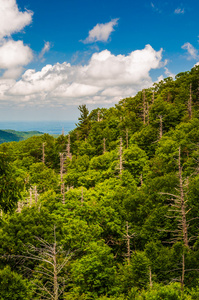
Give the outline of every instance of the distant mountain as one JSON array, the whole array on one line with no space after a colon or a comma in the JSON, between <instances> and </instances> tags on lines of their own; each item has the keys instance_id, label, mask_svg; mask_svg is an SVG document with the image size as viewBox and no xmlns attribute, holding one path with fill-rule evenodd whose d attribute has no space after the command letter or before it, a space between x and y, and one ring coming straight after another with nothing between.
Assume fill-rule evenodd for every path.
<instances>
[{"instance_id":1,"label":"distant mountain","mask_svg":"<svg viewBox=\"0 0 199 300\"><path fill-rule=\"evenodd\" d=\"M0 144L7 142L18 141L24 140L27 139L32 136L38 135L42 135L44 133L37 131L24 131L6 130L0 130Z\"/></svg>"}]
</instances>

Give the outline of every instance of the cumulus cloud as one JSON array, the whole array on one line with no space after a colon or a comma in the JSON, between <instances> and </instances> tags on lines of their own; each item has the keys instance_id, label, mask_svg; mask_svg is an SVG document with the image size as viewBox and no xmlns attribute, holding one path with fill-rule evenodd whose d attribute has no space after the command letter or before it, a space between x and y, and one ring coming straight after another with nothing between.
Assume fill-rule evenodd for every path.
<instances>
[{"instance_id":1,"label":"cumulus cloud","mask_svg":"<svg viewBox=\"0 0 199 300\"><path fill-rule=\"evenodd\" d=\"M174 12L176 14L184 14L185 11L184 8L176 8Z\"/></svg>"},{"instance_id":2,"label":"cumulus cloud","mask_svg":"<svg viewBox=\"0 0 199 300\"><path fill-rule=\"evenodd\" d=\"M44 54L49 51L51 46L50 43L51 42L45 42L44 46L39 55L39 58L42 59L43 59Z\"/></svg>"},{"instance_id":3,"label":"cumulus cloud","mask_svg":"<svg viewBox=\"0 0 199 300\"><path fill-rule=\"evenodd\" d=\"M61 64L47 65L38 72L32 69L27 70L22 76L20 80L13 82L9 85L3 86L3 96L11 99L15 97L24 101L31 101L38 105L46 103L50 103L54 105L61 105L87 103L113 103L124 97L131 96L141 89L152 85L152 80L150 76L151 69L156 69L163 66L162 59L162 49L156 52L150 45L146 45L144 49L131 52L129 55L114 55L108 50L93 54L89 62L85 65L72 65L66 62Z\"/></svg>"},{"instance_id":4,"label":"cumulus cloud","mask_svg":"<svg viewBox=\"0 0 199 300\"><path fill-rule=\"evenodd\" d=\"M23 70L23 66L27 65L31 61L33 57L32 51L28 46L24 45L23 41L15 41L10 38L11 34L15 33L21 30L32 21L32 17L33 13L30 11L21 12L18 8L17 3L16 5L16 0L0 0L0 69L5 70L3 78L18 78Z\"/></svg>"},{"instance_id":5,"label":"cumulus cloud","mask_svg":"<svg viewBox=\"0 0 199 300\"><path fill-rule=\"evenodd\" d=\"M106 42L107 42L110 36L110 35L114 30L114 25L115 27L118 23L118 19L119 21L118 17L117 19L113 19L109 22L104 24L97 24L93 29L89 31L89 36L82 42L85 43L91 43L99 41Z\"/></svg>"},{"instance_id":6,"label":"cumulus cloud","mask_svg":"<svg viewBox=\"0 0 199 300\"><path fill-rule=\"evenodd\" d=\"M0 0L0 38L2 38L10 35L21 30L26 26L31 23L33 14L31 11L27 11L23 12L19 11L18 7L16 3L16 0Z\"/></svg>"},{"instance_id":7,"label":"cumulus cloud","mask_svg":"<svg viewBox=\"0 0 199 300\"><path fill-rule=\"evenodd\" d=\"M19 66L27 65L32 59L33 55L31 49L23 44L23 41L4 40L0 45L0 69L13 69Z\"/></svg>"},{"instance_id":8,"label":"cumulus cloud","mask_svg":"<svg viewBox=\"0 0 199 300\"><path fill-rule=\"evenodd\" d=\"M17 66L17 67L6 70L3 75L3 78L7 78L16 79L21 75L23 71L23 67L19 66Z\"/></svg>"},{"instance_id":9,"label":"cumulus cloud","mask_svg":"<svg viewBox=\"0 0 199 300\"><path fill-rule=\"evenodd\" d=\"M189 55L188 58L189 59L197 59L198 57L198 53L197 49L195 49L193 45L192 45L188 42L184 44L181 48L187 50Z\"/></svg>"}]
</instances>

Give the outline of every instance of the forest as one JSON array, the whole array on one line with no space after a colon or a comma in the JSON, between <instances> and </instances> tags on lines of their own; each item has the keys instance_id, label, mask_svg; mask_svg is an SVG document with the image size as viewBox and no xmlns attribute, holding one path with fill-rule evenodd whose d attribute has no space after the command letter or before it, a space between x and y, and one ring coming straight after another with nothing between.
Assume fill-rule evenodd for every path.
<instances>
[{"instance_id":1,"label":"forest","mask_svg":"<svg viewBox=\"0 0 199 300\"><path fill-rule=\"evenodd\" d=\"M1 211L0 228L0 300L34 299L70 300L97 299L128 300L132 299L145 300L156 300L199 299L199 238L198 234L199 200L199 65L189 71L180 73L173 79L169 77L138 93L133 97L120 100L115 106L108 109L100 108L89 111L85 104L79 106L79 118L75 129L66 135L63 134L56 138L47 134L31 137L23 141L4 143L0 144L0 207Z\"/></svg>"}]
</instances>

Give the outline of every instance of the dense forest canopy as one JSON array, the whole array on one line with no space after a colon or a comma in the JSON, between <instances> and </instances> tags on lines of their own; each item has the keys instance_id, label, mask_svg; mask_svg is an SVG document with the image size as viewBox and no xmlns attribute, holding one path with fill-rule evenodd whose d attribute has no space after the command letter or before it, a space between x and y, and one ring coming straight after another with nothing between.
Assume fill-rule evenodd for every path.
<instances>
[{"instance_id":1,"label":"dense forest canopy","mask_svg":"<svg viewBox=\"0 0 199 300\"><path fill-rule=\"evenodd\" d=\"M100 108L89 112L85 104L79 106L80 116L76 128L67 135L62 135L56 138L47 134L32 137L23 141L0 144L0 206L1 210L0 229L0 299L142 299L199 299L199 240L198 236L199 184L199 66L195 66L191 71L178 74L175 79L167 78L140 92L136 96L124 99L110 109Z\"/></svg>"}]
</instances>

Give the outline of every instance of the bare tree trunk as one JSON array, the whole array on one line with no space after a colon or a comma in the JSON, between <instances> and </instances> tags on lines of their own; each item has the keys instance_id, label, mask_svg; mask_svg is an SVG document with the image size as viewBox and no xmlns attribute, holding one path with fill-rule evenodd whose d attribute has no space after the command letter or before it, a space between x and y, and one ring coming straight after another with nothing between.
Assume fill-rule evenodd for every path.
<instances>
[{"instance_id":1,"label":"bare tree trunk","mask_svg":"<svg viewBox=\"0 0 199 300\"><path fill-rule=\"evenodd\" d=\"M143 90L143 122L145 126L146 122L146 105L145 100L146 102L145 94L145 90Z\"/></svg>"},{"instance_id":2,"label":"bare tree trunk","mask_svg":"<svg viewBox=\"0 0 199 300\"><path fill-rule=\"evenodd\" d=\"M56 240L53 246L53 259L54 275L54 300L58 300L58 292L59 288L58 284L57 273L58 273L57 271L57 267L56 252Z\"/></svg>"},{"instance_id":3,"label":"bare tree trunk","mask_svg":"<svg viewBox=\"0 0 199 300\"><path fill-rule=\"evenodd\" d=\"M152 101L152 105L154 102L154 94L155 92L153 90Z\"/></svg>"},{"instance_id":4,"label":"bare tree trunk","mask_svg":"<svg viewBox=\"0 0 199 300\"><path fill-rule=\"evenodd\" d=\"M103 138L103 154L105 154L106 150L106 138Z\"/></svg>"},{"instance_id":5,"label":"bare tree trunk","mask_svg":"<svg viewBox=\"0 0 199 300\"><path fill-rule=\"evenodd\" d=\"M100 111L98 111L97 116L97 121L100 122Z\"/></svg>"},{"instance_id":6,"label":"bare tree trunk","mask_svg":"<svg viewBox=\"0 0 199 300\"><path fill-rule=\"evenodd\" d=\"M126 128L126 147L128 150L128 138L129 140L128 133L128 128Z\"/></svg>"},{"instance_id":7,"label":"bare tree trunk","mask_svg":"<svg viewBox=\"0 0 199 300\"><path fill-rule=\"evenodd\" d=\"M30 260L35 260L39 262L35 276L37 272L40 274L38 283L33 282L36 286L36 293L39 297L38 299L58 300L60 296L64 293L65 287L65 283L64 285L65 280L62 274L61 274L63 269L66 265L68 261L71 257L70 251L67 252L63 250L63 247L59 246L56 241L56 237L55 226L54 227L54 240L52 244L49 243L41 238L37 237L36 238L40 243L39 248L31 244L27 245L27 255L17 255L16 257L25 259Z\"/></svg>"},{"instance_id":8,"label":"bare tree trunk","mask_svg":"<svg viewBox=\"0 0 199 300\"><path fill-rule=\"evenodd\" d=\"M147 101L147 123L149 126L149 103Z\"/></svg>"},{"instance_id":9,"label":"bare tree trunk","mask_svg":"<svg viewBox=\"0 0 199 300\"><path fill-rule=\"evenodd\" d=\"M38 199L37 186L34 187L34 192L35 204L37 203Z\"/></svg>"},{"instance_id":10,"label":"bare tree trunk","mask_svg":"<svg viewBox=\"0 0 199 300\"><path fill-rule=\"evenodd\" d=\"M119 167L119 171L120 169L119 174L122 175L123 167L123 157L121 156L123 156L122 141L122 137L120 137L120 141L119 154L119 161L120 159Z\"/></svg>"},{"instance_id":11,"label":"bare tree trunk","mask_svg":"<svg viewBox=\"0 0 199 300\"><path fill-rule=\"evenodd\" d=\"M32 205L32 188L30 186L29 193L29 207L33 206Z\"/></svg>"},{"instance_id":12,"label":"bare tree trunk","mask_svg":"<svg viewBox=\"0 0 199 300\"><path fill-rule=\"evenodd\" d=\"M161 139L163 135L163 122L161 114L159 117L160 121L159 135L159 139Z\"/></svg>"},{"instance_id":13,"label":"bare tree trunk","mask_svg":"<svg viewBox=\"0 0 199 300\"><path fill-rule=\"evenodd\" d=\"M20 213L21 213L21 203L22 202L18 201L17 206L17 212ZM2 211L1 209L1 213L2 214ZM1 215L1 217L3 216Z\"/></svg>"},{"instance_id":14,"label":"bare tree trunk","mask_svg":"<svg viewBox=\"0 0 199 300\"><path fill-rule=\"evenodd\" d=\"M181 158L181 149L179 146L179 174L180 192L181 207L182 219L182 225L183 237L183 241L185 246L188 247L188 234L187 229L186 212L186 208L184 195L183 184L182 175Z\"/></svg>"},{"instance_id":15,"label":"bare tree trunk","mask_svg":"<svg viewBox=\"0 0 199 300\"><path fill-rule=\"evenodd\" d=\"M71 161L72 158L71 149L70 134L69 133L68 136L68 140L66 152L67 152L67 159L68 157Z\"/></svg>"},{"instance_id":16,"label":"bare tree trunk","mask_svg":"<svg viewBox=\"0 0 199 300\"><path fill-rule=\"evenodd\" d=\"M84 198L83 191L83 187L82 185L81 196L81 206L83 206Z\"/></svg>"},{"instance_id":17,"label":"bare tree trunk","mask_svg":"<svg viewBox=\"0 0 199 300\"><path fill-rule=\"evenodd\" d=\"M185 268L185 258L184 251L183 249L182 260L182 269L181 284L181 289L183 293L184 287L184 282Z\"/></svg>"},{"instance_id":18,"label":"bare tree trunk","mask_svg":"<svg viewBox=\"0 0 199 300\"><path fill-rule=\"evenodd\" d=\"M192 117L192 85L190 82L190 96L188 102L188 107L189 119L193 118Z\"/></svg>"},{"instance_id":19,"label":"bare tree trunk","mask_svg":"<svg viewBox=\"0 0 199 300\"><path fill-rule=\"evenodd\" d=\"M142 187L143 184L143 175L141 174L140 179L140 183Z\"/></svg>"},{"instance_id":20,"label":"bare tree trunk","mask_svg":"<svg viewBox=\"0 0 199 300\"><path fill-rule=\"evenodd\" d=\"M150 287L151 289L153 285L152 280L152 276L151 267L149 267L149 279Z\"/></svg>"},{"instance_id":21,"label":"bare tree trunk","mask_svg":"<svg viewBox=\"0 0 199 300\"><path fill-rule=\"evenodd\" d=\"M45 143L43 143L42 146L42 161L44 165L45 163Z\"/></svg>"},{"instance_id":22,"label":"bare tree trunk","mask_svg":"<svg viewBox=\"0 0 199 300\"><path fill-rule=\"evenodd\" d=\"M61 185L61 189L62 199L62 203L65 204L65 187L63 179L64 169L64 157L63 153L60 153L60 169Z\"/></svg>"},{"instance_id":23,"label":"bare tree trunk","mask_svg":"<svg viewBox=\"0 0 199 300\"><path fill-rule=\"evenodd\" d=\"M126 231L127 245L127 255L128 265L130 265L131 250L130 247L130 238L128 230L129 229L128 222L126 222L126 229L127 227Z\"/></svg>"},{"instance_id":24,"label":"bare tree trunk","mask_svg":"<svg viewBox=\"0 0 199 300\"><path fill-rule=\"evenodd\" d=\"M135 235L134 233L131 235L129 235L129 229L130 225L129 227L128 222L126 222L126 235L123 237L126 239L127 243L127 254L126 254L128 265L130 265L131 252L130 245L130 241L133 237Z\"/></svg>"}]
</instances>

